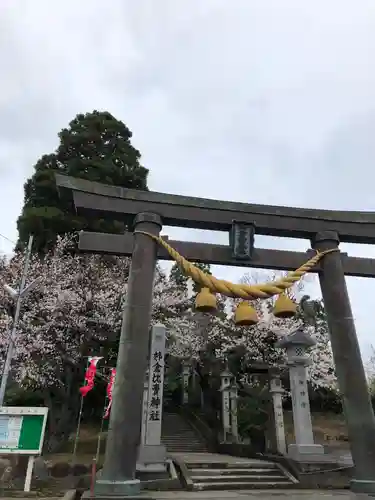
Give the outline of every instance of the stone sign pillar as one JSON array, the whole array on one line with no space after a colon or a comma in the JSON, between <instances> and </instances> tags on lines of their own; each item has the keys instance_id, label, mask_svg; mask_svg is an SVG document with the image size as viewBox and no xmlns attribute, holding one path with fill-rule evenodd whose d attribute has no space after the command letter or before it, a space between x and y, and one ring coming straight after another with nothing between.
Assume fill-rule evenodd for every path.
<instances>
[{"instance_id":1,"label":"stone sign pillar","mask_svg":"<svg viewBox=\"0 0 375 500\"><path fill-rule=\"evenodd\" d=\"M237 386L234 381L230 387L230 409L231 431L234 442L239 442L238 427L237 409L238 397L238 391Z\"/></svg>"},{"instance_id":2,"label":"stone sign pillar","mask_svg":"<svg viewBox=\"0 0 375 500\"><path fill-rule=\"evenodd\" d=\"M286 453L286 443L284 421L282 399L284 392L282 385L281 380L279 376L273 376L270 380L270 388L269 390L272 396L274 415L275 426L276 442L277 451L285 456Z\"/></svg>"},{"instance_id":3,"label":"stone sign pillar","mask_svg":"<svg viewBox=\"0 0 375 500\"><path fill-rule=\"evenodd\" d=\"M184 404L188 404L189 400L189 382L191 366L190 362L186 361L183 361L182 366L182 392L183 390L182 399L182 403Z\"/></svg>"},{"instance_id":4,"label":"stone sign pillar","mask_svg":"<svg viewBox=\"0 0 375 500\"><path fill-rule=\"evenodd\" d=\"M278 342L275 346L285 348L287 352L287 363L289 367L290 384L292 397L293 416L295 439L295 443L288 446L288 455L292 458L300 461L307 460L314 455L321 455L325 452L323 446L315 444L314 440L308 392L307 377L307 367L311 362L306 352L308 348L313 346L317 343L304 328L300 328L285 337Z\"/></svg>"},{"instance_id":5,"label":"stone sign pillar","mask_svg":"<svg viewBox=\"0 0 375 500\"><path fill-rule=\"evenodd\" d=\"M149 377L149 370L146 371L146 372L144 384L143 401L142 425L141 434L141 445L145 444L146 434L147 417L148 413L148 399Z\"/></svg>"},{"instance_id":6,"label":"stone sign pillar","mask_svg":"<svg viewBox=\"0 0 375 500\"><path fill-rule=\"evenodd\" d=\"M231 411L230 400L230 391L231 383L233 376L229 370L225 369L221 374L221 382L222 404L222 414L223 436L223 441L226 442L228 438L232 434L231 429L231 420L230 415Z\"/></svg>"},{"instance_id":7,"label":"stone sign pillar","mask_svg":"<svg viewBox=\"0 0 375 500\"><path fill-rule=\"evenodd\" d=\"M162 417L163 397L164 376L165 364L165 353L166 331L165 326L161 324L152 326L149 374L147 402L147 414L145 434L145 443L140 446L137 466L137 470L155 472L164 472L166 469L166 451L165 446L161 444Z\"/></svg>"}]
</instances>

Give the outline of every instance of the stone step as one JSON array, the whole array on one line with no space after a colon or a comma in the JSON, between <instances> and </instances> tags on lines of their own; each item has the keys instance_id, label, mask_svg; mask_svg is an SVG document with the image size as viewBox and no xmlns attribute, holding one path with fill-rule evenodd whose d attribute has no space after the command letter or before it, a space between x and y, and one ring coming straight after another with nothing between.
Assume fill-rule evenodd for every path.
<instances>
[{"instance_id":1,"label":"stone step","mask_svg":"<svg viewBox=\"0 0 375 500\"><path fill-rule=\"evenodd\" d=\"M166 435L162 435L162 439L166 440L175 441L181 440L182 441L190 441L201 442L201 440L197 437L199 436L194 435L190 437L180 436L174 436Z\"/></svg>"},{"instance_id":2,"label":"stone step","mask_svg":"<svg viewBox=\"0 0 375 500\"><path fill-rule=\"evenodd\" d=\"M206 446L203 444L199 442L194 443L190 443L186 442L187 443L179 442L171 442L162 440L162 444L165 446L172 448L178 448L178 447L186 449L187 448L194 448L194 449L198 448L204 451L205 449L206 451Z\"/></svg>"},{"instance_id":3,"label":"stone step","mask_svg":"<svg viewBox=\"0 0 375 500\"><path fill-rule=\"evenodd\" d=\"M176 416L176 420L169 420L171 421L163 422L162 424L162 428L176 428L187 429L191 428L190 424L188 422L182 421L177 420L177 418L181 418Z\"/></svg>"},{"instance_id":4,"label":"stone step","mask_svg":"<svg viewBox=\"0 0 375 500\"><path fill-rule=\"evenodd\" d=\"M176 454L193 453L201 451L201 450L182 450L182 452L180 448L175 450L173 449L166 448L167 453L172 454Z\"/></svg>"},{"instance_id":5,"label":"stone step","mask_svg":"<svg viewBox=\"0 0 375 500\"><path fill-rule=\"evenodd\" d=\"M162 439L162 443L166 446L173 447L178 447L189 448L187 447L195 448L199 448L203 450L202 453L204 453L206 449L206 447L204 443L196 442L171 442L163 440Z\"/></svg>"},{"instance_id":6,"label":"stone step","mask_svg":"<svg viewBox=\"0 0 375 500\"><path fill-rule=\"evenodd\" d=\"M271 482L278 481L287 481L284 476L276 475L261 474L257 475L233 475L229 476L225 475L215 475L207 476L203 475L199 476L192 476L193 483L203 483L220 482L224 483L231 482L262 482L267 481Z\"/></svg>"},{"instance_id":7,"label":"stone step","mask_svg":"<svg viewBox=\"0 0 375 500\"><path fill-rule=\"evenodd\" d=\"M196 434L197 433L190 429L189 429L182 431L183 430L178 430L168 429L167 431L163 431L162 429L162 435L179 436L195 436Z\"/></svg>"},{"instance_id":8,"label":"stone step","mask_svg":"<svg viewBox=\"0 0 375 500\"><path fill-rule=\"evenodd\" d=\"M196 438L187 440L185 439L171 438L163 436L162 436L161 440L166 442L167 441L173 443L202 443L202 441Z\"/></svg>"},{"instance_id":9,"label":"stone step","mask_svg":"<svg viewBox=\"0 0 375 500\"><path fill-rule=\"evenodd\" d=\"M187 430L185 429L191 430L192 428L188 423L182 422L170 422L162 424L162 429L168 429L173 428L171 429L176 429Z\"/></svg>"},{"instance_id":10,"label":"stone step","mask_svg":"<svg viewBox=\"0 0 375 500\"><path fill-rule=\"evenodd\" d=\"M256 462L229 462L231 463L223 462L190 462L186 461L185 464L188 469L222 469L231 470L235 469L240 470L262 469L263 470L280 470L276 463L268 462L264 462L260 461Z\"/></svg>"},{"instance_id":11,"label":"stone step","mask_svg":"<svg viewBox=\"0 0 375 500\"><path fill-rule=\"evenodd\" d=\"M165 445L174 446L191 446L196 447L198 446L202 448L206 448L205 444L198 441L185 441L187 442L181 441L171 441L162 439L162 443Z\"/></svg>"},{"instance_id":12,"label":"stone step","mask_svg":"<svg viewBox=\"0 0 375 500\"><path fill-rule=\"evenodd\" d=\"M189 422L182 420L182 417L177 417L173 420L170 420L166 422L162 422L162 428L176 428L187 429L191 429L192 427Z\"/></svg>"},{"instance_id":13,"label":"stone step","mask_svg":"<svg viewBox=\"0 0 375 500\"><path fill-rule=\"evenodd\" d=\"M172 437L172 438L164 436L162 436L161 440L163 441L167 441L173 443L201 443L203 442L196 437L193 439L181 439Z\"/></svg>"},{"instance_id":14,"label":"stone step","mask_svg":"<svg viewBox=\"0 0 375 500\"><path fill-rule=\"evenodd\" d=\"M192 427L187 423L182 422L180 423L171 423L173 422L162 425L162 429L166 430L170 429L183 430L192 430Z\"/></svg>"},{"instance_id":15,"label":"stone step","mask_svg":"<svg viewBox=\"0 0 375 500\"><path fill-rule=\"evenodd\" d=\"M162 431L162 435L167 436L196 436L196 432L195 432L190 429L189 429L185 431L175 431L172 429L168 429L168 431Z\"/></svg>"},{"instance_id":16,"label":"stone step","mask_svg":"<svg viewBox=\"0 0 375 500\"><path fill-rule=\"evenodd\" d=\"M162 426L162 431L168 433L173 433L177 432L184 433L195 433L195 431L190 427L183 428L181 427L168 426L167 428L163 428Z\"/></svg>"},{"instance_id":17,"label":"stone step","mask_svg":"<svg viewBox=\"0 0 375 500\"><path fill-rule=\"evenodd\" d=\"M271 489L275 488L280 489L287 489L291 487L291 483L288 480L272 481L263 480L265 481L254 482L250 481L216 482L194 483L193 490L197 491L210 490L230 490L253 489Z\"/></svg>"},{"instance_id":18,"label":"stone step","mask_svg":"<svg viewBox=\"0 0 375 500\"><path fill-rule=\"evenodd\" d=\"M162 436L161 439L165 441L176 442L182 442L186 443L191 442L196 442L200 443L203 441L196 436L193 437L189 439L176 437L174 436Z\"/></svg>"},{"instance_id":19,"label":"stone step","mask_svg":"<svg viewBox=\"0 0 375 500\"><path fill-rule=\"evenodd\" d=\"M200 449L189 449L181 450L181 448L180 447L175 449L166 447L166 449L167 453L172 454L178 454L193 453L202 452L202 450Z\"/></svg>"},{"instance_id":20,"label":"stone step","mask_svg":"<svg viewBox=\"0 0 375 500\"><path fill-rule=\"evenodd\" d=\"M280 469L268 469L258 468L240 469L236 468L230 469L227 468L223 469L215 468L209 469L195 468L189 469L191 476L194 477L207 477L221 475L219 476L229 477L241 475L245 476L260 475L266 475L269 477L285 477L283 473Z\"/></svg>"},{"instance_id":21,"label":"stone step","mask_svg":"<svg viewBox=\"0 0 375 500\"><path fill-rule=\"evenodd\" d=\"M174 439L182 439L186 440L191 439L199 440L198 436L194 433L184 434L175 434L163 433L161 434L163 438Z\"/></svg>"},{"instance_id":22,"label":"stone step","mask_svg":"<svg viewBox=\"0 0 375 500\"><path fill-rule=\"evenodd\" d=\"M201 441L197 439L186 440L174 439L169 439L164 437L163 436L161 440L164 442L167 442L173 444L179 444L177 443L186 444L206 444Z\"/></svg>"},{"instance_id":23,"label":"stone step","mask_svg":"<svg viewBox=\"0 0 375 500\"><path fill-rule=\"evenodd\" d=\"M166 440L176 442L203 442L196 436L190 438L187 438L175 436L162 436L162 440Z\"/></svg>"},{"instance_id":24,"label":"stone step","mask_svg":"<svg viewBox=\"0 0 375 500\"><path fill-rule=\"evenodd\" d=\"M175 449L166 447L167 452L171 454L178 454L191 453L195 453L203 451L200 449L193 448L182 450L181 451L181 447Z\"/></svg>"},{"instance_id":25,"label":"stone step","mask_svg":"<svg viewBox=\"0 0 375 500\"><path fill-rule=\"evenodd\" d=\"M198 449L202 450L202 453L205 453L206 447L201 443L170 443L167 441L162 441L163 444L168 448L182 448L186 449L189 448L193 449Z\"/></svg>"},{"instance_id":26,"label":"stone step","mask_svg":"<svg viewBox=\"0 0 375 500\"><path fill-rule=\"evenodd\" d=\"M183 434L176 434L162 433L162 437L166 438L175 439L198 439L197 435L195 433Z\"/></svg>"},{"instance_id":27,"label":"stone step","mask_svg":"<svg viewBox=\"0 0 375 500\"><path fill-rule=\"evenodd\" d=\"M208 451L205 447L205 446L200 444L192 445L174 444L172 445L167 443L163 443L166 448L170 451L174 451L175 453L179 453L181 449L181 453L207 453Z\"/></svg>"},{"instance_id":28,"label":"stone step","mask_svg":"<svg viewBox=\"0 0 375 500\"><path fill-rule=\"evenodd\" d=\"M183 418L179 413L163 413L162 432L162 442L166 447L167 451L171 453L206 453L208 450L205 442L202 438Z\"/></svg>"},{"instance_id":29,"label":"stone step","mask_svg":"<svg viewBox=\"0 0 375 500\"><path fill-rule=\"evenodd\" d=\"M162 428L176 428L187 429L191 429L191 425L187 422L183 420L181 416L177 416L172 419L167 420L163 420L162 424Z\"/></svg>"},{"instance_id":30,"label":"stone step","mask_svg":"<svg viewBox=\"0 0 375 500\"><path fill-rule=\"evenodd\" d=\"M193 435L197 434L192 430L190 429L181 430L183 429L173 429L169 428L168 430L163 430L162 428L162 434L167 435Z\"/></svg>"},{"instance_id":31,"label":"stone step","mask_svg":"<svg viewBox=\"0 0 375 500\"><path fill-rule=\"evenodd\" d=\"M170 428L167 430L163 430L162 428L162 434L167 435L193 435L197 434L193 430L189 429L181 430L183 429L170 429Z\"/></svg>"}]
</instances>

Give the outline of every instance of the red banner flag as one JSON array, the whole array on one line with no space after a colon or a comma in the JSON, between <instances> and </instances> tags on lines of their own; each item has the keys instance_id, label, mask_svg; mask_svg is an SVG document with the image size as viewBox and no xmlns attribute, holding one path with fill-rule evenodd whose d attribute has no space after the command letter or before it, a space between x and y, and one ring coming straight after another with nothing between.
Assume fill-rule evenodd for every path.
<instances>
[{"instance_id":1,"label":"red banner flag","mask_svg":"<svg viewBox=\"0 0 375 500\"><path fill-rule=\"evenodd\" d=\"M97 368L97 364L102 357L90 357L89 360L89 365L86 371L85 378L85 385L79 389L82 396L83 397L84 397L93 389L94 385L94 381L96 373Z\"/></svg>"},{"instance_id":2,"label":"red banner flag","mask_svg":"<svg viewBox=\"0 0 375 500\"><path fill-rule=\"evenodd\" d=\"M116 369L114 367L111 371L110 378L107 387L108 406L107 407L103 418L108 418L109 416L112 403L112 393L115 380L116 373Z\"/></svg>"}]
</instances>

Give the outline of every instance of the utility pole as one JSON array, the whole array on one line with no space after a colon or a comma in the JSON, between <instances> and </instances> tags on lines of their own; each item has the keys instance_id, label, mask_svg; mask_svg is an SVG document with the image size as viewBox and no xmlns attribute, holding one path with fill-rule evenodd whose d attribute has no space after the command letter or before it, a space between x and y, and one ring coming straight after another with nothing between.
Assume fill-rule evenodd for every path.
<instances>
[{"instance_id":1,"label":"utility pole","mask_svg":"<svg viewBox=\"0 0 375 500\"><path fill-rule=\"evenodd\" d=\"M6 387L11 368L11 364L13 356L15 341L17 333L17 329L19 318L22 299L31 288L31 285L25 288L25 284L30 260L33 240L32 234L29 238L21 280L20 286L16 294L16 305L12 328L6 359L3 370L0 387L0 407L3 406L4 402ZM13 295L10 288L6 286L7 291Z\"/></svg>"}]
</instances>

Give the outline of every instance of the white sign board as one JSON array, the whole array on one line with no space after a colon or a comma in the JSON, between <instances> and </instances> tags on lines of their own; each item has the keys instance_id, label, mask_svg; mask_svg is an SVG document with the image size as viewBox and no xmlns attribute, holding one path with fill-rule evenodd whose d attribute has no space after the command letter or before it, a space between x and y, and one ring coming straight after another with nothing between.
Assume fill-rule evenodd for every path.
<instances>
[{"instance_id":1,"label":"white sign board","mask_svg":"<svg viewBox=\"0 0 375 500\"><path fill-rule=\"evenodd\" d=\"M46 426L48 412L48 408L38 407L0 407L0 455L9 454L16 454L37 455L41 454Z\"/></svg>"},{"instance_id":2,"label":"white sign board","mask_svg":"<svg viewBox=\"0 0 375 500\"><path fill-rule=\"evenodd\" d=\"M150 360L148 388L147 407L147 417L145 439L147 445L160 445L161 441L162 410L163 404L163 389L164 381L165 357L166 329L164 325L159 324L152 326L151 339L151 347Z\"/></svg>"},{"instance_id":3,"label":"white sign board","mask_svg":"<svg viewBox=\"0 0 375 500\"><path fill-rule=\"evenodd\" d=\"M48 408L40 407L0 407L0 455L11 454L18 454L29 455L24 486L24 492L30 492L32 475L34 463L34 457L41 454L43 445L48 413Z\"/></svg>"}]
</instances>

